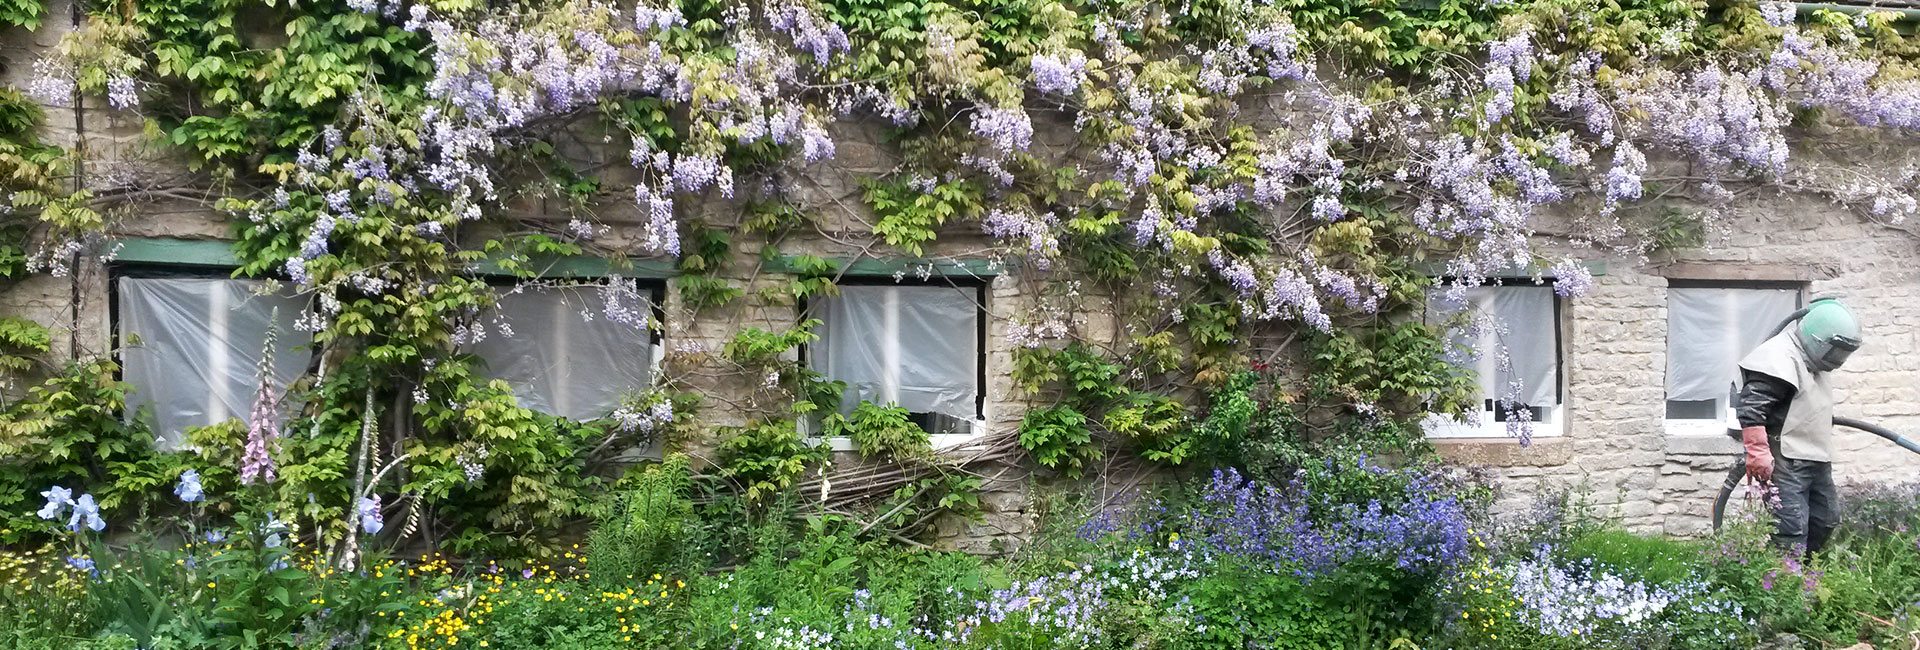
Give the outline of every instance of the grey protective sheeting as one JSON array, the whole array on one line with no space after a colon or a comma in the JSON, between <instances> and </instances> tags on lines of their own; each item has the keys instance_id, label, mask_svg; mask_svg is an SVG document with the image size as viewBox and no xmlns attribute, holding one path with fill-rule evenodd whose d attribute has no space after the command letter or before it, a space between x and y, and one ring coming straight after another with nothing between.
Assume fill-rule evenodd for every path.
<instances>
[{"instance_id":1,"label":"grey protective sheeting","mask_svg":"<svg viewBox=\"0 0 1920 650\"><path fill-rule=\"evenodd\" d=\"M814 312L821 321L818 340L809 346L810 365L831 380L846 381L841 410L848 413L862 401L901 406L911 412L936 413L971 422L976 416L979 310L976 290L950 287L910 286L843 286L838 297L818 300Z\"/></svg>"},{"instance_id":2,"label":"grey protective sheeting","mask_svg":"<svg viewBox=\"0 0 1920 650\"><path fill-rule=\"evenodd\" d=\"M1522 403L1536 407L1550 407L1557 404L1559 371L1558 348L1559 330L1554 308L1557 298L1549 286L1486 285L1464 289L1465 305L1447 304L1445 288L1436 289L1429 297L1430 323L1439 323L1464 308L1491 318L1490 326L1465 327L1453 332L1453 342L1479 351L1477 357L1467 362L1476 372L1482 396L1498 401L1508 395L1509 382L1517 378L1520 383L1519 397ZM1511 361L1511 372L1501 372L1498 365L1499 351L1504 347Z\"/></svg>"},{"instance_id":3,"label":"grey protective sheeting","mask_svg":"<svg viewBox=\"0 0 1920 650\"><path fill-rule=\"evenodd\" d=\"M160 449L176 449L184 442L184 429L248 416L257 391L256 377L270 321L277 332L273 363L275 382L280 391L307 368L311 335L293 327L305 301L289 295L255 295L259 281L230 279L118 278L118 317L123 379L133 387L127 401L130 416L144 406L152 409Z\"/></svg>"},{"instance_id":4,"label":"grey protective sheeting","mask_svg":"<svg viewBox=\"0 0 1920 650\"><path fill-rule=\"evenodd\" d=\"M571 285L555 287L530 286L500 296L496 311L481 319L489 335L473 346L473 352L484 361L486 375L509 382L521 407L576 420L591 420L604 417L618 407L621 395L646 389L650 383L652 352L649 331L606 318L602 285ZM510 337L500 326L504 324L513 332ZM642 304L643 313L650 311L650 305Z\"/></svg>"},{"instance_id":5,"label":"grey protective sheeting","mask_svg":"<svg viewBox=\"0 0 1920 650\"><path fill-rule=\"evenodd\" d=\"M1740 359L1764 342L1774 326L1798 308L1798 292L1787 289L1721 288L1683 288L1670 288L1668 302L1667 399L1677 401L1726 400L1732 392Z\"/></svg>"}]
</instances>

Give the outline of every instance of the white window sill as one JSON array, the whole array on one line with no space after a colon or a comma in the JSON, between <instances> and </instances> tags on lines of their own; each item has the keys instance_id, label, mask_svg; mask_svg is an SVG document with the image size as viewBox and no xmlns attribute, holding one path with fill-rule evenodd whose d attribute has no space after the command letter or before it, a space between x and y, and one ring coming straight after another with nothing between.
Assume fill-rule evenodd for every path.
<instances>
[{"instance_id":1,"label":"white window sill","mask_svg":"<svg viewBox=\"0 0 1920 650\"><path fill-rule=\"evenodd\" d=\"M929 442L934 451L959 451L968 449L987 432L987 422L983 419L971 420L972 433L929 434ZM857 447L849 437L836 437L824 438L815 436L808 425L802 424L806 442L813 445L825 444L833 452L850 452L857 451Z\"/></svg>"},{"instance_id":2,"label":"white window sill","mask_svg":"<svg viewBox=\"0 0 1920 650\"><path fill-rule=\"evenodd\" d=\"M1669 436L1682 437L1726 437L1729 425L1726 421L1714 419L1665 419L1663 423L1664 433Z\"/></svg>"},{"instance_id":3,"label":"white window sill","mask_svg":"<svg viewBox=\"0 0 1920 650\"><path fill-rule=\"evenodd\" d=\"M1492 413L1481 413L1478 422L1463 422L1445 415L1428 415L1420 425L1429 439L1513 439L1509 432L1509 423L1495 421ZM1530 423L1530 438L1560 437L1566 434L1566 419L1564 415L1564 405L1558 405L1549 410L1545 420Z\"/></svg>"}]
</instances>

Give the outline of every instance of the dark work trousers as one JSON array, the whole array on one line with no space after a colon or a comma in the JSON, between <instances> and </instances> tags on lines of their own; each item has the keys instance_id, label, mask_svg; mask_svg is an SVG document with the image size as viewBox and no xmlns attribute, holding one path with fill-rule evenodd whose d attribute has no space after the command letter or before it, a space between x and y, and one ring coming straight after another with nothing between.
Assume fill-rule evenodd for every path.
<instances>
[{"instance_id":1,"label":"dark work trousers","mask_svg":"<svg viewBox=\"0 0 1920 650\"><path fill-rule=\"evenodd\" d=\"M1803 548L1808 557L1825 547L1837 523L1838 498L1830 463L1787 458L1776 454L1774 458L1773 482L1779 494L1774 541L1781 549Z\"/></svg>"}]
</instances>

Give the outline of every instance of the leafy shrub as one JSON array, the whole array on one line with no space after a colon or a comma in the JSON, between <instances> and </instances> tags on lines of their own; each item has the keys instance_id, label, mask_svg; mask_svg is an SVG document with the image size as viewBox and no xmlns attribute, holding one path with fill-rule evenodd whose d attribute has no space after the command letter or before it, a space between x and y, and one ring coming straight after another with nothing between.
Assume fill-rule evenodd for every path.
<instances>
[{"instance_id":1,"label":"leafy shrub","mask_svg":"<svg viewBox=\"0 0 1920 650\"><path fill-rule=\"evenodd\" d=\"M1098 457L1100 451L1095 445L1091 433L1088 429L1086 416L1068 406L1062 405L1048 408L1030 410L1023 419L1020 430L1019 445L1033 454L1034 459L1042 466L1059 470L1071 477L1079 477L1087 462Z\"/></svg>"},{"instance_id":2,"label":"leafy shrub","mask_svg":"<svg viewBox=\"0 0 1920 650\"><path fill-rule=\"evenodd\" d=\"M765 500L781 492L801 476L808 465L825 460L827 449L805 441L792 420L761 420L743 427L722 431L724 438L718 449L721 472L723 476L737 483L741 494L751 501Z\"/></svg>"},{"instance_id":3,"label":"leafy shrub","mask_svg":"<svg viewBox=\"0 0 1920 650\"><path fill-rule=\"evenodd\" d=\"M101 507L111 512L143 499L150 485L143 480L155 474L152 434L144 425L127 423L120 418L129 386L115 379L118 365L102 357L68 363L61 372L30 388L24 399L8 404L0 412L0 458L6 459L5 471L0 471L0 543L19 543L41 528L31 516L39 492L58 484L98 494Z\"/></svg>"},{"instance_id":4,"label":"leafy shrub","mask_svg":"<svg viewBox=\"0 0 1920 650\"><path fill-rule=\"evenodd\" d=\"M862 400L852 413L845 415L836 413L823 418L823 430L828 437L847 437L863 457L871 458L883 455L892 455L898 457L920 456L930 451L929 434L911 420L908 410L895 406L883 406Z\"/></svg>"},{"instance_id":5,"label":"leafy shrub","mask_svg":"<svg viewBox=\"0 0 1920 650\"><path fill-rule=\"evenodd\" d=\"M691 547L683 542L697 527L689 491L687 459L681 455L672 455L660 464L632 474L621 482L620 490L610 497L610 504L589 539L587 556L589 572L607 579L626 580L655 573L678 573L690 569L691 560L683 552Z\"/></svg>"}]
</instances>

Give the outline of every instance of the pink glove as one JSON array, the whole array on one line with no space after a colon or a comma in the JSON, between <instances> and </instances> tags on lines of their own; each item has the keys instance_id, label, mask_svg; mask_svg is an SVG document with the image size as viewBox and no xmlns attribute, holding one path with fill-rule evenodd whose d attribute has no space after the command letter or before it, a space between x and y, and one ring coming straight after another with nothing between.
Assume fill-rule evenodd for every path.
<instances>
[{"instance_id":1,"label":"pink glove","mask_svg":"<svg viewBox=\"0 0 1920 650\"><path fill-rule=\"evenodd\" d=\"M1762 426L1750 426L1742 429L1742 440L1746 455L1746 472L1749 477L1760 482L1770 481L1773 473L1773 461L1766 429Z\"/></svg>"}]
</instances>

